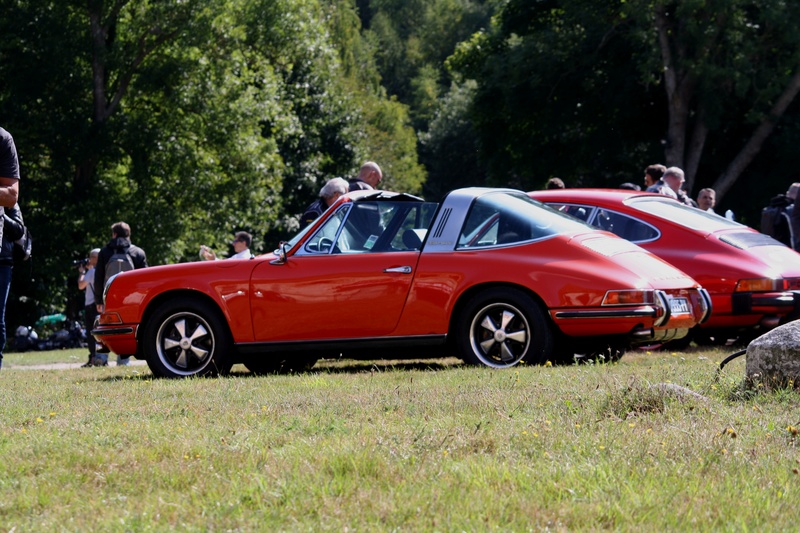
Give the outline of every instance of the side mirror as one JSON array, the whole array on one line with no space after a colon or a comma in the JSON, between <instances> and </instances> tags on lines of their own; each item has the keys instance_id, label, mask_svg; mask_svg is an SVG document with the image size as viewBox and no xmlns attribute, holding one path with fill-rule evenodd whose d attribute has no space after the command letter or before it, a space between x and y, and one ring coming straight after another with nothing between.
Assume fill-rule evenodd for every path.
<instances>
[{"instance_id":1,"label":"side mirror","mask_svg":"<svg viewBox=\"0 0 800 533\"><path fill-rule=\"evenodd\" d=\"M274 252L277 257L275 260L271 261L271 264L277 265L281 265L287 263L286 245L286 241L281 241L279 244L279 248L274 251Z\"/></svg>"}]
</instances>

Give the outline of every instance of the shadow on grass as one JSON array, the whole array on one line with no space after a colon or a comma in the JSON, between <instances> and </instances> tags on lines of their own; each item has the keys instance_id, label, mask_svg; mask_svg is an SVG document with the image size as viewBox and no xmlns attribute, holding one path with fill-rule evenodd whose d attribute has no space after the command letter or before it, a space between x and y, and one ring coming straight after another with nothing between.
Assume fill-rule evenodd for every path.
<instances>
[{"instance_id":1,"label":"shadow on grass","mask_svg":"<svg viewBox=\"0 0 800 533\"><path fill-rule=\"evenodd\" d=\"M432 371L437 372L465 366L461 360L454 358L446 358L444 359L418 360L352 360L348 359L334 360L321 360L313 367L307 371L266 374L253 373L240 364L235 365L229 374L220 378L212 377L207 379L223 379L227 377L244 378L255 378L268 376L289 375L346 374L368 373L402 371ZM155 377L146 366L141 369L124 375L112 375L99 378L98 381L111 382L119 382L129 380L171 379Z\"/></svg>"}]
</instances>

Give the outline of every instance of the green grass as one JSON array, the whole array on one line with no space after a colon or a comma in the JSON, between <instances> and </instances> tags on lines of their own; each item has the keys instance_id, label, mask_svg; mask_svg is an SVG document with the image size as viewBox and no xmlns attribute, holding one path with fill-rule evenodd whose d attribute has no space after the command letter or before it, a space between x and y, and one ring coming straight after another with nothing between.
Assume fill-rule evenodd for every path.
<instances>
[{"instance_id":1,"label":"green grass","mask_svg":"<svg viewBox=\"0 0 800 533\"><path fill-rule=\"evenodd\" d=\"M619 364L560 367L524 367L506 372L467 367L452 359L418 362L325 362L304 375L254 377L237 365L229 378L156 381L145 367L33 370L9 366L0 373L1 436L0 440L0 530L7 531L229 531L347 531L797 530L800 456L797 439L799 394L786 390L770 393L742 391L744 357L730 363L716 380L716 367L728 351L693 351L677 354L656 352L624 357ZM705 400L677 395L657 384L686 387L705 396Z\"/></svg>"},{"instance_id":2,"label":"green grass","mask_svg":"<svg viewBox=\"0 0 800 533\"><path fill-rule=\"evenodd\" d=\"M26 366L59 363L85 363L88 359L88 349L84 348L78 349L71 349L44 351L10 352L4 352L3 357L3 366Z\"/></svg>"}]
</instances>

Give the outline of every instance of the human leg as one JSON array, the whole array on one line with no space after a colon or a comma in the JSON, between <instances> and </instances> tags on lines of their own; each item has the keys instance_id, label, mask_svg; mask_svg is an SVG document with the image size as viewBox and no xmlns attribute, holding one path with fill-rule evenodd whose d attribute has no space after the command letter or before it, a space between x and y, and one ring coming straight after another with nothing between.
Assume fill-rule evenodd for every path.
<instances>
[{"instance_id":1,"label":"human leg","mask_svg":"<svg viewBox=\"0 0 800 533\"><path fill-rule=\"evenodd\" d=\"M98 314L95 303L85 306L85 326L87 334L87 342L89 353L88 362L83 366L92 366L96 353L96 342L93 336L91 336L91 331L93 328L95 320Z\"/></svg>"},{"instance_id":2,"label":"human leg","mask_svg":"<svg viewBox=\"0 0 800 533\"><path fill-rule=\"evenodd\" d=\"M5 316L6 304L10 288L12 271L12 266L0 266L0 367L2 367L3 352L6 344L6 327Z\"/></svg>"}]
</instances>

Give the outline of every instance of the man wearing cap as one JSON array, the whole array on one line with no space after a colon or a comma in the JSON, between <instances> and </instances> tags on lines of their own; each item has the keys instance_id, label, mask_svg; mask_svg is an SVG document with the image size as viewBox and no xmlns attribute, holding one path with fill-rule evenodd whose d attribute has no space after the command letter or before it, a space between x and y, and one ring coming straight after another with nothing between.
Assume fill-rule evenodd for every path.
<instances>
[{"instance_id":1,"label":"man wearing cap","mask_svg":"<svg viewBox=\"0 0 800 533\"><path fill-rule=\"evenodd\" d=\"M252 242L252 236L248 233L244 231L240 231L235 234L235 238L231 244L233 246L235 253L227 259L252 259L254 256L249 249ZM216 260L218 259L214 251L212 251L208 246L202 245L200 253L201 257L206 260Z\"/></svg>"}]
</instances>

